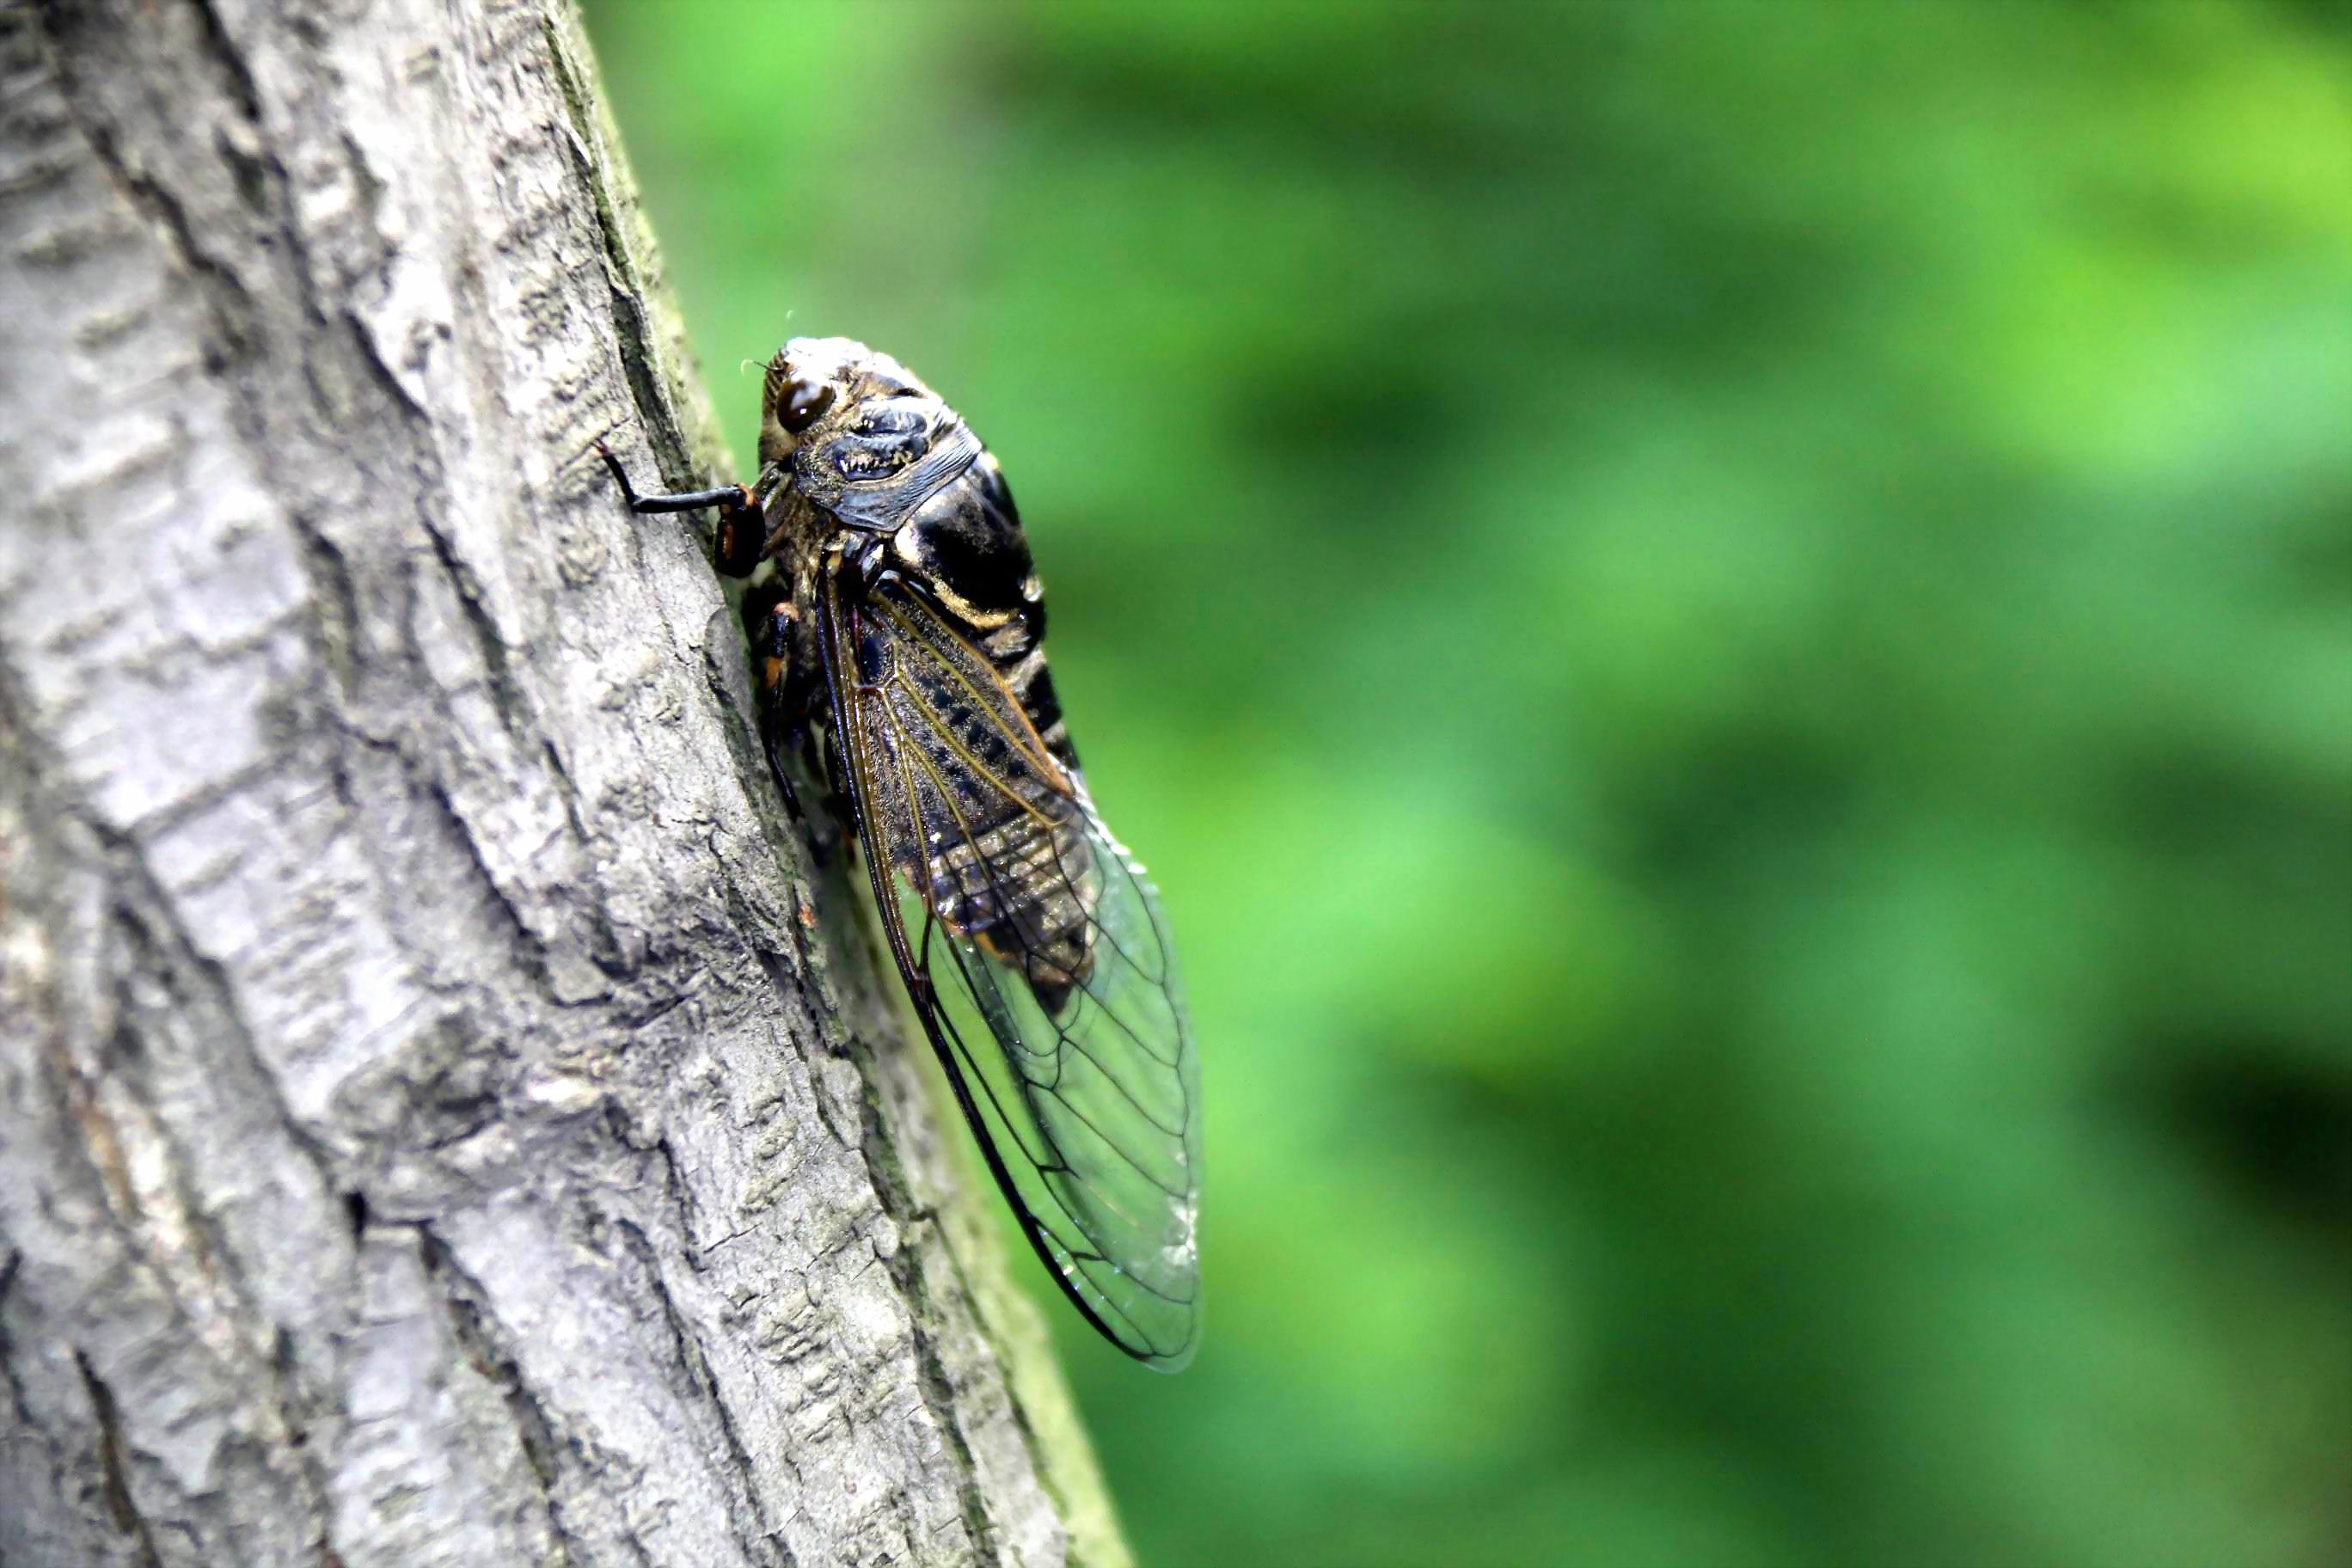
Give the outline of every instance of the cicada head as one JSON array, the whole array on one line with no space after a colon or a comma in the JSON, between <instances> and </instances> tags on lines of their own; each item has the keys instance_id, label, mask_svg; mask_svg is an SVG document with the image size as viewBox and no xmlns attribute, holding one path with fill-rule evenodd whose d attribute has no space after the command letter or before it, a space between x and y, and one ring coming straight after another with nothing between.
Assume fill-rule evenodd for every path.
<instances>
[{"instance_id":1,"label":"cicada head","mask_svg":"<svg viewBox=\"0 0 2352 1568\"><path fill-rule=\"evenodd\" d=\"M806 453L831 447L841 478L869 478L919 458L944 407L928 386L894 359L849 338L793 338L769 363L765 379L759 454L762 468L789 464L809 473ZM844 438L860 436L870 439L844 447ZM878 405L897 405L886 413Z\"/></svg>"}]
</instances>

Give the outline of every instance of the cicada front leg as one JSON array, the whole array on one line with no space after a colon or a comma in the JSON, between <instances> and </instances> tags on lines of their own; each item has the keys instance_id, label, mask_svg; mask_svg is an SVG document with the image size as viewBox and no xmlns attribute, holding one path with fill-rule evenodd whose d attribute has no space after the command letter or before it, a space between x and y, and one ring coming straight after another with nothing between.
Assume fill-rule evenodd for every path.
<instances>
[{"instance_id":1,"label":"cicada front leg","mask_svg":"<svg viewBox=\"0 0 2352 1568\"><path fill-rule=\"evenodd\" d=\"M753 491L739 485L694 491L639 496L622 464L601 437L593 446L620 488L632 511L643 515L714 509L719 518L713 564L721 574L737 578L749 576L761 562L766 542L767 526L762 505Z\"/></svg>"}]
</instances>

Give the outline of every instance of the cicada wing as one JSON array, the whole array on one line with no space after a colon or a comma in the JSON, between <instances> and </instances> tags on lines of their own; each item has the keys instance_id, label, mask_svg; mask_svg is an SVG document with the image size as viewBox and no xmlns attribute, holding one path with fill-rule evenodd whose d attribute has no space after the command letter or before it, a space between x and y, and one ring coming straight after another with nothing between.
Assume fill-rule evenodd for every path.
<instances>
[{"instance_id":1,"label":"cicada wing","mask_svg":"<svg viewBox=\"0 0 2352 1568\"><path fill-rule=\"evenodd\" d=\"M1201 1326L1197 1223L1201 1139L1197 1066L1164 918L1140 868L1101 824L1077 773L1055 759L995 669L918 593L887 583L853 601L829 586L820 625L856 819L894 960L992 1172L1034 1247L1083 1315L1129 1355L1171 1371L1190 1360Z\"/></svg>"}]
</instances>

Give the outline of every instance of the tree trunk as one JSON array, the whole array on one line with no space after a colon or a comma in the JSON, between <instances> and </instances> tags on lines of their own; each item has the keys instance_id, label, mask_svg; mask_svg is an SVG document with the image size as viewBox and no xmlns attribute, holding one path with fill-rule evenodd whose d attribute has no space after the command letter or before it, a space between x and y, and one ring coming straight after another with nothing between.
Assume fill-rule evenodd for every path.
<instances>
[{"instance_id":1,"label":"tree trunk","mask_svg":"<svg viewBox=\"0 0 2352 1568\"><path fill-rule=\"evenodd\" d=\"M569 0L438 5L421 0L0 0L0 1563L178 1564L1112 1563L1125 1559L1036 1317L1013 1289L961 1145L877 981L844 876L819 878L760 760L741 636L691 526L629 518L583 447L605 429L636 470L680 488L726 472Z\"/></svg>"}]
</instances>

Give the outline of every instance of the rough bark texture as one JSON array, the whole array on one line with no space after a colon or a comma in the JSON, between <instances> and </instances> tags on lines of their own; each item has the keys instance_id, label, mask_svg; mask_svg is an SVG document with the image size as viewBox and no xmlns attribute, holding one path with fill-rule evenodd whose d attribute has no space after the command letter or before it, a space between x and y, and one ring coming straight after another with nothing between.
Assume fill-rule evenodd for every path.
<instances>
[{"instance_id":1,"label":"rough bark texture","mask_svg":"<svg viewBox=\"0 0 2352 1568\"><path fill-rule=\"evenodd\" d=\"M1015 1295L928 1076L876 986L844 879L818 880L757 758L743 647L700 541L679 521L632 521L583 448L607 427L638 470L680 486L723 468L566 0L480 6L413 0L0 0L0 1563L49 1564L1113 1563L1123 1556L1034 1315Z\"/></svg>"}]
</instances>

